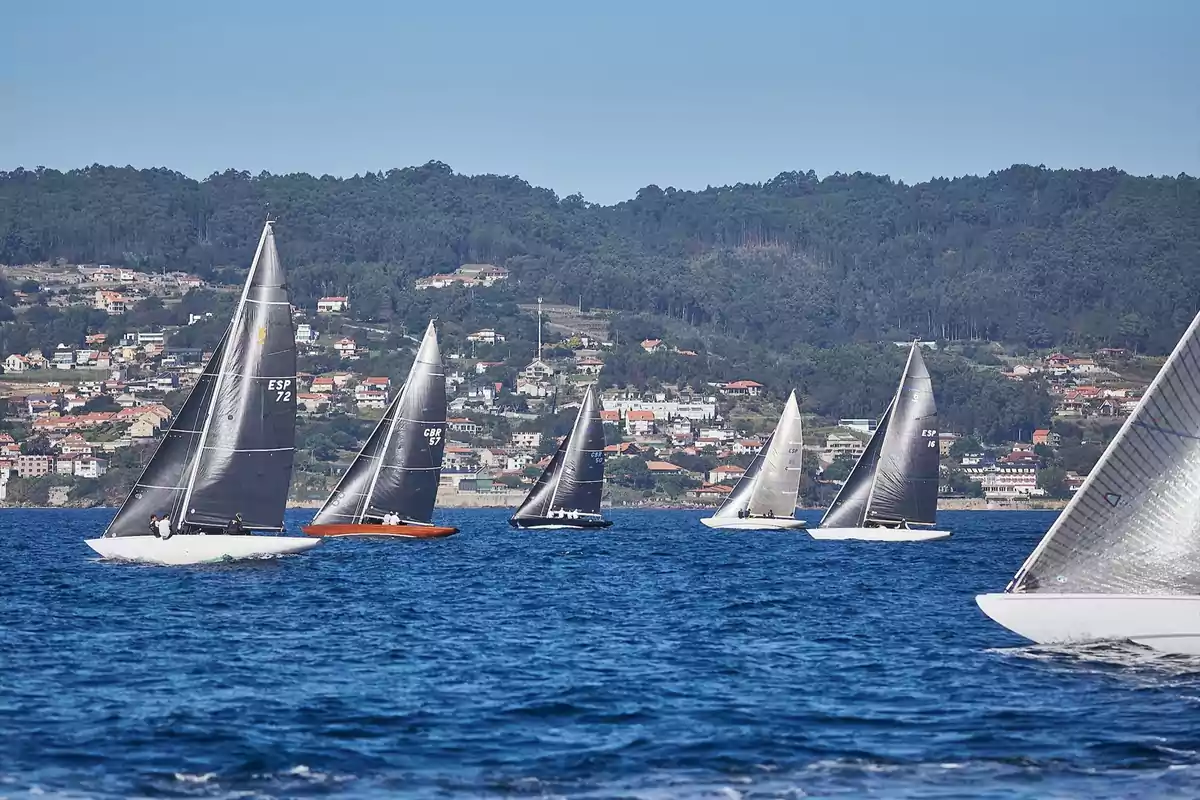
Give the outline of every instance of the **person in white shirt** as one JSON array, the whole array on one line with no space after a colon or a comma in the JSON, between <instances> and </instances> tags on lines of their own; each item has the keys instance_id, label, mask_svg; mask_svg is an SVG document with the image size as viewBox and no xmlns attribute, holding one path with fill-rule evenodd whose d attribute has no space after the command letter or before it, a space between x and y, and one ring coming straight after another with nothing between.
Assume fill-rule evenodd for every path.
<instances>
[{"instance_id":1,"label":"person in white shirt","mask_svg":"<svg viewBox=\"0 0 1200 800\"><path fill-rule=\"evenodd\" d=\"M165 540L170 538L172 534L170 517L165 514L158 522L159 538Z\"/></svg>"}]
</instances>

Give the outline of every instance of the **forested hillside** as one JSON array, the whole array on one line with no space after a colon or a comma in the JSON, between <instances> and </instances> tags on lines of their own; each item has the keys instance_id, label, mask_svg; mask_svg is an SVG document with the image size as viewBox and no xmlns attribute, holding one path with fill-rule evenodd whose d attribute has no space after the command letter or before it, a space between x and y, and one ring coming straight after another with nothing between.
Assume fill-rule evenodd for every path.
<instances>
[{"instance_id":1,"label":"forested hillside","mask_svg":"<svg viewBox=\"0 0 1200 800\"><path fill-rule=\"evenodd\" d=\"M224 172L200 182L168 170L96 167L64 173L45 169L0 173L0 263L52 260L190 269L208 277L228 264L244 270L267 210L276 218L297 301L309 305L319 294L350 293L363 314L386 320L409 311L413 279L477 261L510 268L527 296L671 317L699 334L723 334L753 345L780 343L820 346L906 337L961 339L979 337L1038 346L1118 345L1159 352L1167 350L1200 304L1200 181L1194 178L1138 178L1113 170L1057 170L1018 166L994 174L906 186L874 175L785 173L768 182L688 192L647 186L636 198L612 207L595 206L576 196L561 198L512 177L458 175L442 163L347 178Z\"/></svg>"}]
</instances>

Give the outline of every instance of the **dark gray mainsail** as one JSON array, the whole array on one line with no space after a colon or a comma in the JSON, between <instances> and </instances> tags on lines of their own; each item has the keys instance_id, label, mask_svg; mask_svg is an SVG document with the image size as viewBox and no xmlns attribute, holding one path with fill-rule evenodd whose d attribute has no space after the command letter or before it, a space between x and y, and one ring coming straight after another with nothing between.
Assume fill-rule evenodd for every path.
<instances>
[{"instance_id":1,"label":"dark gray mainsail","mask_svg":"<svg viewBox=\"0 0 1200 800\"><path fill-rule=\"evenodd\" d=\"M241 296L229 327L136 485L106 531L106 536L148 535L149 514L169 515L177 526L223 527L234 513L241 513L247 529L281 530L292 470L295 424L295 354L290 305L270 221L265 226Z\"/></svg>"},{"instance_id":2,"label":"dark gray mainsail","mask_svg":"<svg viewBox=\"0 0 1200 800\"><path fill-rule=\"evenodd\" d=\"M802 421L794 390L789 396L776 427L730 495L714 515L714 519L737 517L739 512L753 517L774 516L786 517L794 515L802 468Z\"/></svg>"},{"instance_id":3,"label":"dark gray mainsail","mask_svg":"<svg viewBox=\"0 0 1200 800\"><path fill-rule=\"evenodd\" d=\"M395 513L408 522L431 523L433 515L445 444L446 412L445 376L434 324L431 320L419 347L408 377L357 457L313 520L313 524L359 524L367 520L379 521L386 513Z\"/></svg>"},{"instance_id":4,"label":"dark gray mainsail","mask_svg":"<svg viewBox=\"0 0 1200 800\"><path fill-rule=\"evenodd\" d=\"M920 352L920 345L914 342L898 392L893 400L891 419L882 443L867 511L867 522L933 524L936 520L940 459L936 409L931 379Z\"/></svg>"},{"instance_id":5,"label":"dark gray mainsail","mask_svg":"<svg viewBox=\"0 0 1200 800\"><path fill-rule=\"evenodd\" d=\"M935 524L940 458L937 425L937 415L930 376L920 353L920 344L914 343L911 348L905 370L896 393L866 449L821 522L819 527L859 527L877 525L895 525L900 523Z\"/></svg>"},{"instance_id":6,"label":"dark gray mainsail","mask_svg":"<svg viewBox=\"0 0 1200 800\"><path fill-rule=\"evenodd\" d=\"M247 529L281 530L293 466L296 411L296 361L295 336L285 278L270 221L266 225L229 332L214 389L214 397L201 434L200 447L184 498L184 523L205 527L224 525L233 513L240 513Z\"/></svg>"},{"instance_id":7,"label":"dark gray mainsail","mask_svg":"<svg viewBox=\"0 0 1200 800\"><path fill-rule=\"evenodd\" d=\"M551 512L574 511L592 515L599 515L604 481L604 451L605 441L599 403L594 384L588 386L576 420L569 435L565 438L536 484L514 515L513 520L547 518Z\"/></svg>"},{"instance_id":8,"label":"dark gray mainsail","mask_svg":"<svg viewBox=\"0 0 1200 800\"><path fill-rule=\"evenodd\" d=\"M1200 594L1200 354L1200 318L1198 314L1086 480L1008 586L1008 592L1131 594Z\"/></svg>"}]
</instances>

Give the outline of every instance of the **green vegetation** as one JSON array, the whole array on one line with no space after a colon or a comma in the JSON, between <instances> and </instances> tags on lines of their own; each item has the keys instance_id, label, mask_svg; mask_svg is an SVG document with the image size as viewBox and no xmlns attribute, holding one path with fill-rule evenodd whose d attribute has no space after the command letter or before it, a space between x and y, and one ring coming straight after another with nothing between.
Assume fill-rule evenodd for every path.
<instances>
[{"instance_id":1,"label":"green vegetation","mask_svg":"<svg viewBox=\"0 0 1200 800\"><path fill-rule=\"evenodd\" d=\"M1200 182L1193 178L1136 178L1114 170L1056 170L1018 166L985 176L907 185L869 174L783 173L771 181L690 192L648 186L629 201L606 208L495 175L466 177L437 162L345 179L228 171L197 182L171 170L95 167L63 173L44 169L0 173L0 262L17 263L52 260L190 270L216 282L238 282L250 260L267 206L276 217L294 301L307 309L326 294L349 294L353 321L376 324L382 333L354 332L372 352L356 369L400 378L407 364L410 341L433 315L442 319L444 348L506 363L494 376L511 383L513 365L533 356L534 321L515 306L540 294L550 301L614 310L609 326L620 345L606 358L603 385L704 387L710 381L756 377L776 396L796 386L806 411L824 416L878 416L894 389L904 352L889 343L917 337L963 343L962 356L930 354L944 428L995 442L1048 423L1050 400L1037 382L1010 383L995 372L996 353L969 340L990 339L1021 347L1125 346L1141 352L1165 352L1195 311L1200 250ZM177 306L146 300L123 318L81 308L23 308L0 330L2 352L80 343L85 333L184 323L188 314L214 310L214 321L183 328L171 344L210 347L221 334L230 294L192 291ZM491 288L415 291L413 280L471 262L503 264L514 277ZM508 342L471 349L465 333L488 325L504 332ZM637 342L652 337L697 354L643 353ZM12 318L12 287L0 285L0 320ZM302 369L334 368L330 358L316 355ZM342 319L317 323L329 335L342 335Z\"/></svg>"}]
</instances>

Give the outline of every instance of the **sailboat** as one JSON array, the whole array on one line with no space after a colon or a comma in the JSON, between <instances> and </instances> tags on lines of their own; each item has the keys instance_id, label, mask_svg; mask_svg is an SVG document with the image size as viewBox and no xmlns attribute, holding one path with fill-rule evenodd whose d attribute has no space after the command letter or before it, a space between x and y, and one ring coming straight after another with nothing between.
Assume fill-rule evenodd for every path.
<instances>
[{"instance_id":1,"label":"sailboat","mask_svg":"<svg viewBox=\"0 0 1200 800\"><path fill-rule=\"evenodd\" d=\"M612 525L612 521L603 519L599 511L604 481L604 455L605 439L598 401L593 383L587 389L571 432L563 441L533 488L510 520L510 525L517 528L544 529L571 528L605 528Z\"/></svg>"},{"instance_id":2,"label":"sailboat","mask_svg":"<svg viewBox=\"0 0 1200 800\"><path fill-rule=\"evenodd\" d=\"M457 528L433 526L432 522L445 444L446 416L445 377L434 322L430 321L405 384L396 395L363 447L311 524L303 529L309 536L431 538L448 536L457 532ZM398 515L401 524L383 525L384 516Z\"/></svg>"},{"instance_id":3,"label":"sailboat","mask_svg":"<svg viewBox=\"0 0 1200 800\"><path fill-rule=\"evenodd\" d=\"M806 523L793 517L802 471L802 423L795 392L791 391L776 427L730 495L712 517L700 519L702 523L711 528L743 529L747 530L802 529Z\"/></svg>"},{"instance_id":4,"label":"sailboat","mask_svg":"<svg viewBox=\"0 0 1200 800\"><path fill-rule=\"evenodd\" d=\"M282 531L293 463L296 410L296 355L290 302L270 220L265 225L233 318L181 409L135 485L102 537L85 542L104 558L158 564L190 564L298 553L320 541L301 537L222 534L236 513L246 531ZM151 514L169 516L174 534L164 539L151 534L148 523Z\"/></svg>"},{"instance_id":5,"label":"sailboat","mask_svg":"<svg viewBox=\"0 0 1200 800\"><path fill-rule=\"evenodd\" d=\"M946 538L951 533L926 527L936 524L937 498L940 460L936 409L930 376L920 353L920 345L914 341L898 388L866 448L818 526L808 531L815 539L852 539L882 541L919 541Z\"/></svg>"},{"instance_id":6,"label":"sailboat","mask_svg":"<svg viewBox=\"0 0 1200 800\"><path fill-rule=\"evenodd\" d=\"M1059 644L1130 640L1165 652L1200 655L1200 314L1195 319L1071 501L1002 592L977 596L980 608L997 623L1036 643Z\"/></svg>"}]
</instances>

